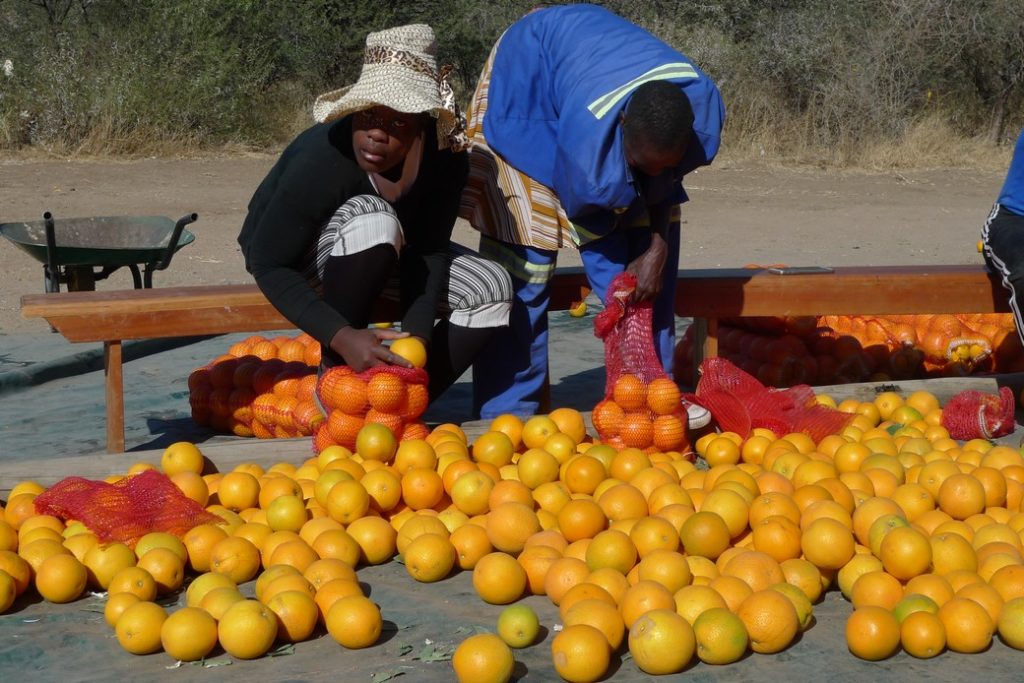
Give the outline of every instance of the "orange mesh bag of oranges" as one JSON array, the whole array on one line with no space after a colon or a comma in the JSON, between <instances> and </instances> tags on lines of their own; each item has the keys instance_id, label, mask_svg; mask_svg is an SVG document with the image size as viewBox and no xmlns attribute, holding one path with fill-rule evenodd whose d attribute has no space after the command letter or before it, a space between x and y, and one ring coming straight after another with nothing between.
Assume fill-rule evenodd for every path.
<instances>
[{"instance_id":1,"label":"orange mesh bag of oranges","mask_svg":"<svg viewBox=\"0 0 1024 683\"><path fill-rule=\"evenodd\" d=\"M779 390L769 388L725 358L714 357L703 360L700 370L701 377L697 386L696 395L702 405L708 408L721 431L734 432L746 438L755 427L767 428L778 434L801 432L809 434L816 442L828 435L838 433L851 420L851 415L817 404L811 386L801 385Z\"/></svg>"},{"instance_id":2,"label":"orange mesh bag of oranges","mask_svg":"<svg viewBox=\"0 0 1024 683\"><path fill-rule=\"evenodd\" d=\"M605 309L595 317L595 335L604 341L605 353L606 387L604 398L594 409L592 418L600 439L618 448L631 447L664 451L690 451L687 433L690 419L680 391L674 380L665 373L654 347L652 328L652 305L650 301L636 303L631 301L637 280L631 273L622 273L614 279L605 297Z\"/></svg>"},{"instance_id":3,"label":"orange mesh bag of oranges","mask_svg":"<svg viewBox=\"0 0 1024 683\"><path fill-rule=\"evenodd\" d=\"M320 345L308 335L301 334L295 337L279 336L270 340L255 334L233 345L223 354L190 373L188 380L190 406L193 419L197 424L209 427L219 432L258 438L282 438L313 435L325 418L315 403L316 372L320 361Z\"/></svg>"},{"instance_id":4,"label":"orange mesh bag of oranges","mask_svg":"<svg viewBox=\"0 0 1024 683\"><path fill-rule=\"evenodd\" d=\"M65 520L73 519L82 523L104 543L116 541L132 546L145 534L156 531L168 532L180 538L198 524L217 524L222 520L188 497L163 473L153 470L146 470L138 474L124 478L114 483L90 480L79 477L65 478L35 498L34 503L37 514L54 516Z\"/></svg>"},{"instance_id":5,"label":"orange mesh bag of oranges","mask_svg":"<svg viewBox=\"0 0 1024 683\"><path fill-rule=\"evenodd\" d=\"M326 370L317 383L316 396L327 416L314 436L314 448L319 450L335 444L352 449L361 428L369 422L386 425L398 440L425 438L429 431L420 419L428 404L428 374L421 368L405 368L398 366L382 365L357 373L347 366L336 366Z\"/></svg>"}]
</instances>

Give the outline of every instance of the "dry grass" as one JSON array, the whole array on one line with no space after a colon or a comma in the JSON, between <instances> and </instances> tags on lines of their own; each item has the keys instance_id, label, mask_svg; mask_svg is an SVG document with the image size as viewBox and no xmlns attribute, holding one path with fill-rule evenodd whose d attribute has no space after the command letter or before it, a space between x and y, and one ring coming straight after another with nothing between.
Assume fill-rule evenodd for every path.
<instances>
[{"instance_id":1,"label":"dry grass","mask_svg":"<svg viewBox=\"0 0 1024 683\"><path fill-rule=\"evenodd\" d=\"M754 99L743 102L745 109L730 110L717 165L877 171L898 169L917 170L948 168L994 171L1006 170L1013 146L996 147L981 138L967 138L959 134L940 116L934 115L914 122L900 140L860 142L840 131L835 135L841 142L830 144L822 143L815 116L811 113L798 117L778 117L770 102ZM98 119L83 138L75 142L58 141L45 146L29 146L5 150L5 156L12 159L67 158L107 159L144 157L191 158L210 155L237 155L278 152L293 137L311 123L309 108L304 106L278 115L277 143L261 147L235 142L219 145L204 144L198 135L186 133L171 135L141 126L126 131L107 119Z\"/></svg>"},{"instance_id":2,"label":"dry grass","mask_svg":"<svg viewBox=\"0 0 1024 683\"><path fill-rule=\"evenodd\" d=\"M786 119L771 118L767 116L743 117L753 112L741 112L727 123L720 160L733 165L757 165L791 167L812 167L872 171L876 170L958 168L1001 172L1007 168L1012 154L1012 145L995 146L981 137L970 138L956 132L943 117L933 115L912 123L900 139L859 141L841 131L835 136L840 141L830 144L821 143L811 115Z\"/></svg>"}]
</instances>

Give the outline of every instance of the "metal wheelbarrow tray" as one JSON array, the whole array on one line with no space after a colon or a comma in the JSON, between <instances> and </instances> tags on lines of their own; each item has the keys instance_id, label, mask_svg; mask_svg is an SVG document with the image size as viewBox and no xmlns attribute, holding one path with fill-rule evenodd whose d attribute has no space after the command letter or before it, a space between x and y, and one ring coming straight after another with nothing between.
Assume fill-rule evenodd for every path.
<instances>
[{"instance_id":1,"label":"metal wheelbarrow tray","mask_svg":"<svg viewBox=\"0 0 1024 683\"><path fill-rule=\"evenodd\" d=\"M122 216L55 219L46 211L42 221L1 223L0 234L44 265L45 292L59 292L61 283L67 284L69 291L94 290L96 280L104 279L121 267L128 267L132 274L135 288L151 288L153 271L166 269L173 256L178 250L194 241L195 235L184 227L197 219L197 213L191 213L175 221L165 216Z\"/></svg>"}]
</instances>

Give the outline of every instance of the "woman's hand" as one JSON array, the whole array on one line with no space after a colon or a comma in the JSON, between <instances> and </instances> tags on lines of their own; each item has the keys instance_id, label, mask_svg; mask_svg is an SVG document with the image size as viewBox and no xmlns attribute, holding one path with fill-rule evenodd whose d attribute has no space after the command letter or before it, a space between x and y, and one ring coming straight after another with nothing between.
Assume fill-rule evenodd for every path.
<instances>
[{"instance_id":1,"label":"woman's hand","mask_svg":"<svg viewBox=\"0 0 1024 683\"><path fill-rule=\"evenodd\" d=\"M633 298L635 302L644 301L655 298L661 290L663 279L663 273L667 258L667 245L663 237L656 233L652 233L651 243L647 250L628 265L627 270L637 278L637 283Z\"/></svg>"},{"instance_id":2,"label":"woman's hand","mask_svg":"<svg viewBox=\"0 0 1024 683\"><path fill-rule=\"evenodd\" d=\"M381 342L407 337L409 333L379 328L357 329L350 327L344 327L337 332L331 341L330 348L343 357L347 365L357 372L361 372L369 368L381 365L395 365L408 368L414 367L409 361L393 353Z\"/></svg>"}]
</instances>

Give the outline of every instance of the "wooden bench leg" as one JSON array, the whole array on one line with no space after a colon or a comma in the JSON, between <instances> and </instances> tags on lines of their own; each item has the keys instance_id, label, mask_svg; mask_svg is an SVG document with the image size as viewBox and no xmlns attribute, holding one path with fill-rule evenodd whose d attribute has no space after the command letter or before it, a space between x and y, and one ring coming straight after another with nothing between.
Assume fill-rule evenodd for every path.
<instances>
[{"instance_id":1,"label":"wooden bench leg","mask_svg":"<svg viewBox=\"0 0 1024 683\"><path fill-rule=\"evenodd\" d=\"M718 320L711 318L694 318L692 323L693 331L693 363L692 368L695 387L700 378L699 369L703 359L718 356Z\"/></svg>"},{"instance_id":2,"label":"wooden bench leg","mask_svg":"<svg viewBox=\"0 0 1024 683\"><path fill-rule=\"evenodd\" d=\"M104 359L106 394L107 448L108 453L123 453L125 449L124 420L123 374L122 341L104 341Z\"/></svg>"},{"instance_id":3,"label":"wooden bench leg","mask_svg":"<svg viewBox=\"0 0 1024 683\"><path fill-rule=\"evenodd\" d=\"M706 335L703 346L703 357L708 358L718 356L718 318L709 318L706 322Z\"/></svg>"}]
</instances>

